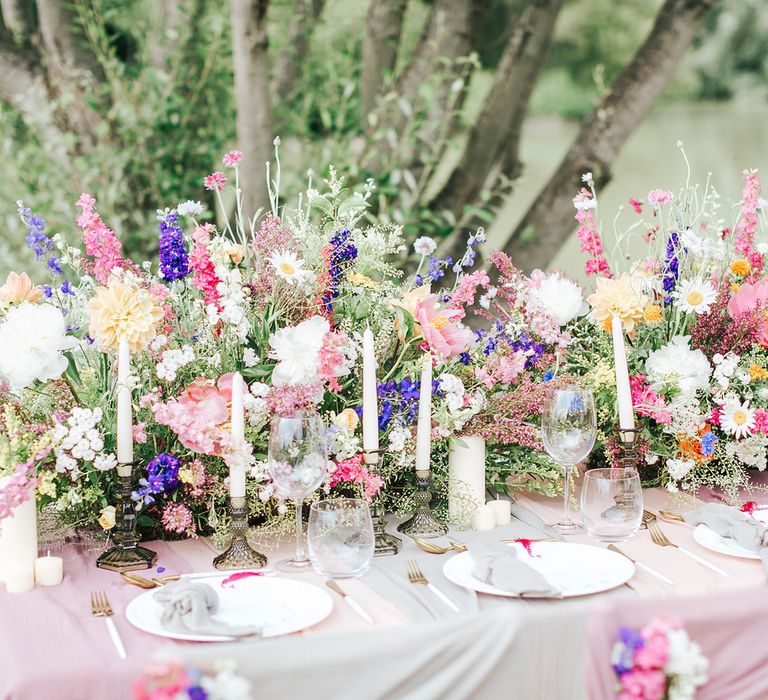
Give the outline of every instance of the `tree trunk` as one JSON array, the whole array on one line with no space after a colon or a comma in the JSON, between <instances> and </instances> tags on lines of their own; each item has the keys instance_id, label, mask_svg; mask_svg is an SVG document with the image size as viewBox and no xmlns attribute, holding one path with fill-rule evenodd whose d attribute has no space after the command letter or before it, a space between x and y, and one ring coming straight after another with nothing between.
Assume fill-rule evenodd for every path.
<instances>
[{"instance_id":1,"label":"tree trunk","mask_svg":"<svg viewBox=\"0 0 768 700\"><path fill-rule=\"evenodd\" d=\"M277 56L272 83L272 96L273 102L286 98L293 92L297 80L300 76L303 63L308 51L311 36L315 26L324 9L325 0L296 0L287 34L286 48Z\"/></svg>"},{"instance_id":2,"label":"tree trunk","mask_svg":"<svg viewBox=\"0 0 768 700\"><path fill-rule=\"evenodd\" d=\"M185 12L195 11L190 7L191 2L187 3L187 7L182 7L184 0L156 0L153 7L156 21L154 39L151 43L148 51L150 64L159 70L166 70L169 57L174 45L172 34L178 30L185 18Z\"/></svg>"},{"instance_id":3,"label":"tree trunk","mask_svg":"<svg viewBox=\"0 0 768 700\"><path fill-rule=\"evenodd\" d=\"M681 58L692 41L703 18L716 0L666 0L648 37L596 108L583 122L579 133L551 179L541 191L505 246L516 266L524 270L546 267L574 229L572 199L582 185L581 174L591 171L597 184L604 187L612 177L610 167L623 145L663 92Z\"/></svg>"},{"instance_id":4,"label":"tree trunk","mask_svg":"<svg viewBox=\"0 0 768 700\"><path fill-rule=\"evenodd\" d=\"M407 0L372 0L367 13L363 39L360 93L361 105L361 114L364 131L369 131L368 115L374 110L377 98L381 92L387 76L394 72L405 10L407 5Z\"/></svg>"},{"instance_id":5,"label":"tree trunk","mask_svg":"<svg viewBox=\"0 0 768 700\"><path fill-rule=\"evenodd\" d=\"M36 0L39 23L48 70L58 78L68 79L74 70L82 70L97 76L99 70L93 55L87 48L87 41L80 22L77 10L71 0Z\"/></svg>"},{"instance_id":6,"label":"tree trunk","mask_svg":"<svg viewBox=\"0 0 768 700\"><path fill-rule=\"evenodd\" d=\"M431 203L432 208L449 211L458 220L466 203L476 202L482 189L492 186L499 173L501 163L504 159L504 174L511 179L517 175L520 168L518 154L520 134L528 103L539 73L544 64L550 45L555 22L562 5L562 0L537 0L527 6L513 31L502 55L493 84L480 114L469 135L461 158L444 186Z\"/></svg>"},{"instance_id":7,"label":"tree trunk","mask_svg":"<svg viewBox=\"0 0 768 700\"><path fill-rule=\"evenodd\" d=\"M260 207L267 207L269 202L265 173L265 163L271 159L272 140L269 86L268 39L266 19L268 0L231 0L231 14L236 105L237 113L236 127L239 146L243 154L240 185L243 192L245 215L252 218Z\"/></svg>"},{"instance_id":8,"label":"tree trunk","mask_svg":"<svg viewBox=\"0 0 768 700\"><path fill-rule=\"evenodd\" d=\"M35 4L29 0L0 0L0 12L2 15L2 22L13 34L20 37L27 38L36 30L36 23Z\"/></svg>"}]
</instances>

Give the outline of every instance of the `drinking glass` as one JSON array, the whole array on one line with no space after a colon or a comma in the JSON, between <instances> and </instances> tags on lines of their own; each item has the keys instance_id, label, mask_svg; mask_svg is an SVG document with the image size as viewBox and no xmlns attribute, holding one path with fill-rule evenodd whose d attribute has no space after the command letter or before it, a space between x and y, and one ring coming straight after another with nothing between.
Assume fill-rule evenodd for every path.
<instances>
[{"instance_id":1,"label":"drinking glass","mask_svg":"<svg viewBox=\"0 0 768 700\"><path fill-rule=\"evenodd\" d=\"M292 417L276 417L272 419L268 449L267 469L279 495L284 498L293 500L296 514L296 549L294 558L278 562L276 568L288 572L299 572L309 570L311 563L306 555L302 535L302 508L303 500L317 489L325 479L329 471L326 430L319 416L300 413Z\"/></svg>"},{"instance_id":2,"label":"drinking glass","mask_svg":"<svg viewBox=\"0 0 768 700\"><path fill-rule=\"evenodd\" d=\"M345 578L361 576L368 571L374 554L374 533L369 505L365 500L349 498L319 501L311 504L308 530L308 545L311 561L316 572L326 577L335 578Z\"/></svg>"},{"instance_id":3,"label":"drinking glass","mask_svg":"<svg viewBox=\"0 0 768 700\"><path fill-rule=\"evenodd\" d=\"M581 527L573 521L570 515L570 476L572 469L589 455L594 445L596 437L596 418L593 395L590 389L571 385L553 390L546 403L542 416L542 437L546 452L563 468L565 476L563 516L561 520L552 526L563 534L572 534L580 531Z\"/></svg>"},{"instance_id":4,"label":"drinking glass","mask_svg":"<svg viewBox=\"0 0 768 700\"><path fill-rule=\"evenodd\" d=\"M629 539L638 531L642 519L643 507L642 488L638 472L632 468L599 468L586 471L581 496L581 517L588 534L601 542L619 542Z\"/></svg>"}]
</instances>

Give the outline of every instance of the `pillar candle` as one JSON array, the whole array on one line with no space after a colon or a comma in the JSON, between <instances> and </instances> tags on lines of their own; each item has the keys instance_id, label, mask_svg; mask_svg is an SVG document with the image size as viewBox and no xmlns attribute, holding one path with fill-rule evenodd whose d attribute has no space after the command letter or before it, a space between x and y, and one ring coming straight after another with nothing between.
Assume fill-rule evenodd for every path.
<instances>
[{"instance_id":1,"label":"pillar candle","mask_svg":"<svg viewBox=\"0 0 768 700\"><path fill-rule=\"evenodd\" d=\"M33 491L29 498L14 509L13 514L0 520L0 582L4 582L10 569L18 568L33 571L38 551L37 536L37 517L35 496ZM0 490L9 482L11 477L0 478Z\"/></svg>"},{"instance_id":2,"label":"pillar candle","mask_svg":"<svg viewBox=\"0 0 768 700\"><path fill-rule=\"evenodd\" d=\"M612 318L612 333L613 341L619 421L620 428L626 430L634 429L634 421L630 386L622 322L615 314Z\"/></svg>"},{"instance_id":3,"label":"pillar candle","mask_svg":"<svg viewBox=\"0 0 768 700\"><path fill-rule=\"evenodd\" d=\"M234 449L241 449L245 440L244 433L245 418L244 409L244 382L242 376L236 372L232 377L231 422L231 432ZM245 468L239 465L229 467L229 485L231 498L245 497L246 493L245 478Z\"/></svg>"},{"instance_id":4,"label":"pillar candle","mask_svg":"<svg viewBox=\"0 0 768 700\"><path fill-rule=\"evenodd\" d=\"M132 419L131 390L128 385L130 372L130 353L127 341L121 340L119 344L118 357L117 400L117 458L119 465L127 465L133 463L133 432ZM120 466L117 471L120 473Z\"/></svg>"},{"instance_id":5,"label":"pillar candle","mask_svg":"<svg viewBox=\"0 0 768 700\"><path fill-rule=\"evenodd\" d=\"M487 501L486 505L492 509L494 513L496 526L503 525L511 522L511 505L509 500L498 498L496 499Z\"/></svg>"},{"instance_id":6,"label":"pillar candle","mask_svg":"<svg viewBox=\"0 0 768 700\"><path fill-rule=\"evenodd\" d=\"M6 571L5 578L6 591L9 593L23 593L32 590L35 582L34 573L34 567L28 567L14 566Z\"/></svg>"},{"instance_id":7,"label":"pillar candle","mask_svg":"<svg viewBox=\"0 0 768 700\"><path fill-rule=\"evenodd\" d=\"M485 496L485 439L478 436L464 436L452 442L448 460L449 471L448 504L449 514L452 521L456 521L472 515L478 506L483 504Z\"/></svg>"},{"instance_id":8,"label":"pillar candle","mask_svg":"<svg viewBox=\"0 0 768 700\"><path fill-rule=\"evenodd\" d=\"M416 443L416 462L415 467L417 471L428 471L430 467L431 443L431 421L432 375L432 359L431 354L427 353L424 358L422 367Z\"/></svg>"},{"instance_id":9,"label":"pillar candle","mask_svg":"<svg viewBox=\"0 0 768 700\"><path fill-rule=\"evenodd\" d=\"M37 584L43 586L56 586L62 583L63 577L63 560L59 557L51 557L49 552L46 557L40 557L36 559L34 569L34 577Z\"/></svg>"},{"instance_id":10,"label":"pillar candle","mask_svg":"<svg viewBox=\"0 0 768 700\"><path fill-rule=\"evenodd\" d=\"M496 525L496 518L494 510L489 505L480 505L475 512L473 520L473 528L476 530L488 530L493 529Z\"/></svg>"},{"instance_id":11,"label":"pillar candle","mask_svg":"<svg viewBox=\"0 0 768 700\"><path fill-rule=\"evenodd\" d=\"M374 337L370 328L366 328L363 335L363 413L362 417L364 458L367 464L376 464L378 460L379 438L377 396L376 361L374 345Z\"/></svg>"}]
</instances>

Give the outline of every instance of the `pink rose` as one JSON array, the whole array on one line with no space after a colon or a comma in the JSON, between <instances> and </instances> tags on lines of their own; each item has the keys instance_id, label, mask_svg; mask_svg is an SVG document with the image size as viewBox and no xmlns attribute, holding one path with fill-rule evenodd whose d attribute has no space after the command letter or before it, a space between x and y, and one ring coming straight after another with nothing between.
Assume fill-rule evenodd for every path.
<instances>
[{"instance_id":1,"label":"pink rose","mask_svg":"<svg viewBox=\"0 0 768 700\"><path fill-rule=\"evenodd\" d=\"M632 699L645 700L662 700L666 687L666 678L663 672L659 671L653 671L633 670L626 673L621 676L622 688L622 692L619 697L628 700Z\"/></svg>"},{"instance_id":2,"label":"pink rose","mask_svg":"<svg viewBox=\"0 0 768 700\"><path fill-rule=\"evenodd\" d=\"M765 309L768 304L768 279L764 279L753 284L748 282L741 285L737 293L732 296L728 303L727 308L729 315L734 318L757 309L760 310ZM764 317L761 332L758 341L762 347L768 347L768 318Z\"/></svg>"},{"instance_id":3,"label":"pink rose","mask_svg":"<svg viewBox=\"0 0 768 700\"><path fill-rule=\"evenodd\" d=\"M455 318L456 311L452 309L439 307L437 295L431 294L417 302L415 312L415 317L421 328L423 337L430 346L430 350L438 355L444 360L457 355L466 350L473 337L472 331L459 324Z\"/></svg>"}]
</instances>

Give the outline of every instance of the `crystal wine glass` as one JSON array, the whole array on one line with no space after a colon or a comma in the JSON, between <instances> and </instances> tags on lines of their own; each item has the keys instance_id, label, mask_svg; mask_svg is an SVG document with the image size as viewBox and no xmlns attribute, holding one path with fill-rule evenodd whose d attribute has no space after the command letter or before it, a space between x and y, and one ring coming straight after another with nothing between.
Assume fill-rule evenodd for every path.
<instances>
[{"instance_id":1,"label":"crystal wine glass","mask_svg":"<svg viewBox=\"0 0 768 700\"><path fill-rule=\"evenodd\" d=\"M294 558L278 562L276 568L288 572L300 572L309 570L311 563L306 554L302 534L302 511L303 499L313 493L321 484L328 474L327 439L325 427L319 416L299 413L292 417L276 417L272 419L268 450L267 468L279 495L293 500L296 514L296 549Z\"/></svg>"},{"instance_id":2,"label":"crystal wine glass","mask_svg":"<svg viewBox=\"0 0 768 700\"><path fill-rule=\"evenodd\" d=\"M565 475L563 517L552 527L565 534L575 534L582 528L571 519L569 503L570 499L570 475L572 469L589 455L594 445L596 437L596 418L593 395L590 389L570 385L553 391L546 404L542 416L542 437L546 452L563 468Z\"/></svg>"}]
</instances>

